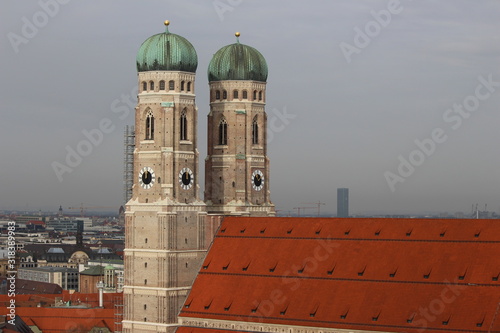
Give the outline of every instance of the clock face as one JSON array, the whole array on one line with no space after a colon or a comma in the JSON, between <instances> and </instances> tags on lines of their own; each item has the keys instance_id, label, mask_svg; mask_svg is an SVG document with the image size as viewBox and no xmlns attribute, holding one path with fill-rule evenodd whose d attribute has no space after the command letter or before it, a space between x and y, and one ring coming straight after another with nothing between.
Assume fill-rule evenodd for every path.
<instances>
[{"instance_id":1,"label":"clock face","mask_svg":"<svg viewBox=\"0 0 500 333\"><path fill-rule=\"evenodd\" d=\"M183 168L180 172L179 175L179 182L182 189L186 190L190 189L193 185L194 183L194 175L191 169L187 168Z\"/></svg>"},{"instance_id":2,"label":"clock face","mask_svg":"<svg viewBox=\"0 0 500 333\"><path fill-rule=\"evenodd\" d=\"M262 189L264 185L264 177L263 173L259 170L255 170L252 174L251 179L253 189L258 191L262 190Z\"/></svg>"},{"instance_id":3,"label":"clock face","mask_svg":"<svg viewBox=\"0 0 500 333\"><path fill-rule=\"evenodd\" d=\"M155 174L152 168L148 167L143 167L139 173L139 183L144 189L148 189L152 187L155 181Z\"/></svg>"}]
</instances>

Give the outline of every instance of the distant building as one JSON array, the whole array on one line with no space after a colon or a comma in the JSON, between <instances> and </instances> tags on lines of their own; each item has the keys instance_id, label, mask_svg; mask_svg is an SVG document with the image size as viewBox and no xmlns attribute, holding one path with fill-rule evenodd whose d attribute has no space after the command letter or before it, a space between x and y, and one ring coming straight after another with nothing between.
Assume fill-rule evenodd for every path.
<instances>
[{"instance_id":1,"label":"distant building","mask_svg":"<svg viewBox=\"0 0 500 333\"><path fill-rule=\"evenodd\" d=\"M40 221L44 222L45 218L41 217L42 216L28 215L19 215L14 218L15 221L20 224L26 224L27 222L34 221Z\"/></svg>"},{"instance_id":2,"label":"distant building","mask_svg":"<svg viewBox=\"0 0 500 333\"><path fill-rule=\"evenodd\" d=\"M112 265L103 266L99 265L100 266L92 266L84 271L80 272L80 286L79 291L85 293L98 293L97 283L101 281L104 283L104 293L117 293L117 275L115 269Z\"/></svg>"},{"instance_id":3,"label":"distant building","mask_svg":"<svg viewBox=\"0 0 500 333\"><path fill-rule=\"evenodd\" d=\"M18 264L20 268L30 268L37 267L37 263L35 262L32 254L27 252L16 252L16 254L19 258L19 262Z\"/></svg>"},{"instance_id":4,"label":"distant building","mask_svg":"<svg viewBox=\"0 0 500 333\"><path fill-rule=\"evenodd\" d=\"M43 282L28 280L21 279L17 278L16 281L16 299L18 295L25 295L48 294L60 294L63 292L63 288L59 285L54 283ZM0 292L3 294L7 294L8 288L3 288L5 289L0 288Z\"/></svg>"},{"instance_id":5,"label":"distant building","mask_svg":"<svg viewBox=\"0 0 500 333\"><path fill-rule=\"evenodd\" d=\"M7 276L8 266L8 259L9 261L8 254L8 250L4 248L3 248L1 249L0 250L0 278L4 278Z\"/></svg>"},{"instance_id":6,"label":"distant building","mask_svg":"<svg viewBox=\"0 0 500 333\"><path fill-rule=\"evenodd\" d=\"M338 188L337 191L337 217L349 217L349 189L347 188Z\"/></svg>"},{"instance_id":7,"label":"distant building","mask_svg":"<svg viewBox=\"0 0 500 333\"><path fill-rule=\"evenodd\" d=\"M78 220L67 218L58 218L56 219L51 219L46 222L46 225L48 229L52 229L56 231L63 232L72 232L76 233L77 231Z\"/></svg>"},{"instance_id":8,"label":"distant building","mask_svg":"<svg viewBox=\"0 0 500 333\"><path fill-rule=\"evenodd\" d=\"M18 269L18 278L20 279L43 282L58 284L62 288L66 290L78 290L78 269L74 268L56 267L38 267L34 268L22 268Z\"/></svg>"},{"instance_id":9,"label":"distant building","mask_svg":"<svg viewBox=\"0 0 500 333\"><path fill-rule=\"evenodd\" d=\"M61 244L59 244L58 247L52 247L48 248L40 255L38 257L37 263L39 267L64 267L77 268L79 264L85 264L90 259L91 251L87 249L83 249L79 250L73 247L74 246L69 247L67 246L63 248ZM42 248L41 244L38 248Z\"/></svg>"},{"instance_id":10,"label":"distant building","mask_svg":"<svg viewBox=\"0 0 500 333\"><path fill-rule=\"evenodd\" d=\"M80 247L76 245L63 244L59 243L57 244L27 244L25 247L25 251L31 254L38 267L61 267L78 268L80 264L86 265L89 260L111 260L122 259L114 251L107 248L97 248L93 249L88 247Z\"/></svg>"},{"instance_id":11,"label":"distant building","mask_svg":"<svg viewBox=\"0 0 500 333\"><path fill-rule=\"evenodd\" d=\"M104 266L108 267L110 266L114 268L115 282L114 289L118 292L122 292L124 283L124 261L120 259L112 259L104 260L101 259L97 260L88 261L87 265L80 265L79 270L82 274L86 269L98 266ZM80 286L83 286L82 282L80 282ZM84 290L80 289L81 292L85 292ZM105 288L105 292L108 292ZM82 276L80 274L80 279Z\"/></svg>"}]
</instances>

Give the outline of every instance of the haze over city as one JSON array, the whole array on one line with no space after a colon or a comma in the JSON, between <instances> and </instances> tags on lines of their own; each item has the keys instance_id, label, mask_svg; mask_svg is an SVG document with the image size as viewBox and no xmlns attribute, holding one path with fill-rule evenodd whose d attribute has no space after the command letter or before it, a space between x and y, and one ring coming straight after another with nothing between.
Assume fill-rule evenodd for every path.
<instances>
[{"instance_id":1,"label":"haze over city","mask_svg":"<svg viewBox=\"0 0 500 333\"><path fill-rule=\"evenodd\" d=\"M199 122L198 145L200 152L200 193L203 198L204 160L206 153L206 116L209 111L207 69L211 57L220 47L235 42L235 31L241 32L240 42L256 48L266 57L269 69L267 96L271 197L277 209L285 213L304 203L323 201L322 210L335 214L337 187L350 188L350 214L386 213L393 214L470 211L473 204L488 205L489 210L500 212L500 157L498 153L500 89L500 3L494 0L477 2L463 0L429 1L311 1L307 2L229 1L58 1L59 7L46 8L43 1L5 1L0 4L1 20L2 79L0 85L0 104L3 116L0 125L0 209L55 210L80 205L118 207L123 204L123 130L125 125L133 125L137 83L135 56L140 45L148 36L164 31L163 20L170 20L170 31L187 38L199 54L195 88Z\"/></svg>"}]
</instances>

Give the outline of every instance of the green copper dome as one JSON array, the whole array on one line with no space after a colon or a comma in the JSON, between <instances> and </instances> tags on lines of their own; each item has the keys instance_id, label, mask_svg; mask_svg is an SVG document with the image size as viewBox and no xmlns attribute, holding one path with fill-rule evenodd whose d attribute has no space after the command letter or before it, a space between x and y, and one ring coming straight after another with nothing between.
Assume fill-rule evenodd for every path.
<instances>
[{"instance_id":1,"label":"green copper dome","mask_svg":"<svg viewBox=\"0 0 500 333\"><path fill-rule=\"evenodd\" d=\"M208 68L208 79L211 83L213 81L232 80L249 80L266 82L268 74L268 69L266 61L262 54L254 48L240 43L239 42L227 45L216 52L211 61Z\"/></svg>"},{"instance_id":2,"label":"green copper dome","mask_svg":"<svg viewBox=\"0 0 500 333\"><path fill-rule=\"evenodd\" d=\"M192 44L185 38L175 34L168 32L168 21L166 21L166 31L152 36L145 40L138 51L136 59L138 72L161 70L172 71L177 71L196 72L198 62L197 54Z\"/></svg>"}]
</instances>

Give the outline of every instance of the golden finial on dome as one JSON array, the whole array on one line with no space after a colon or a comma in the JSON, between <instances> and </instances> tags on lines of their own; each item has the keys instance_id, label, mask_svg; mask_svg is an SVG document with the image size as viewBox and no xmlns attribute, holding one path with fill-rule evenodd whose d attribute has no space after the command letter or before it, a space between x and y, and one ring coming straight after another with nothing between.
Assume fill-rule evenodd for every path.
<instances>
[{"instance_id":1,"label":"golden finial on dome","mask_svg":"<svg viewBox=\"0 0 500 333\"><path fill-rule=\"evenodd\" d=\"M236 32L235 35L236 37L240 37L240 32Z\"/></svg>"},{"instance_id":2,"label":"golden finial on dome","mask_svg":"<svg viewBox=\"0 0 500 333\"><path fill-rule=\"evenodd\" d=\"M171 23L170 22L169 20L165 20L164 23L165 26L167 26Z\"/></svg>"}]
</instances>

